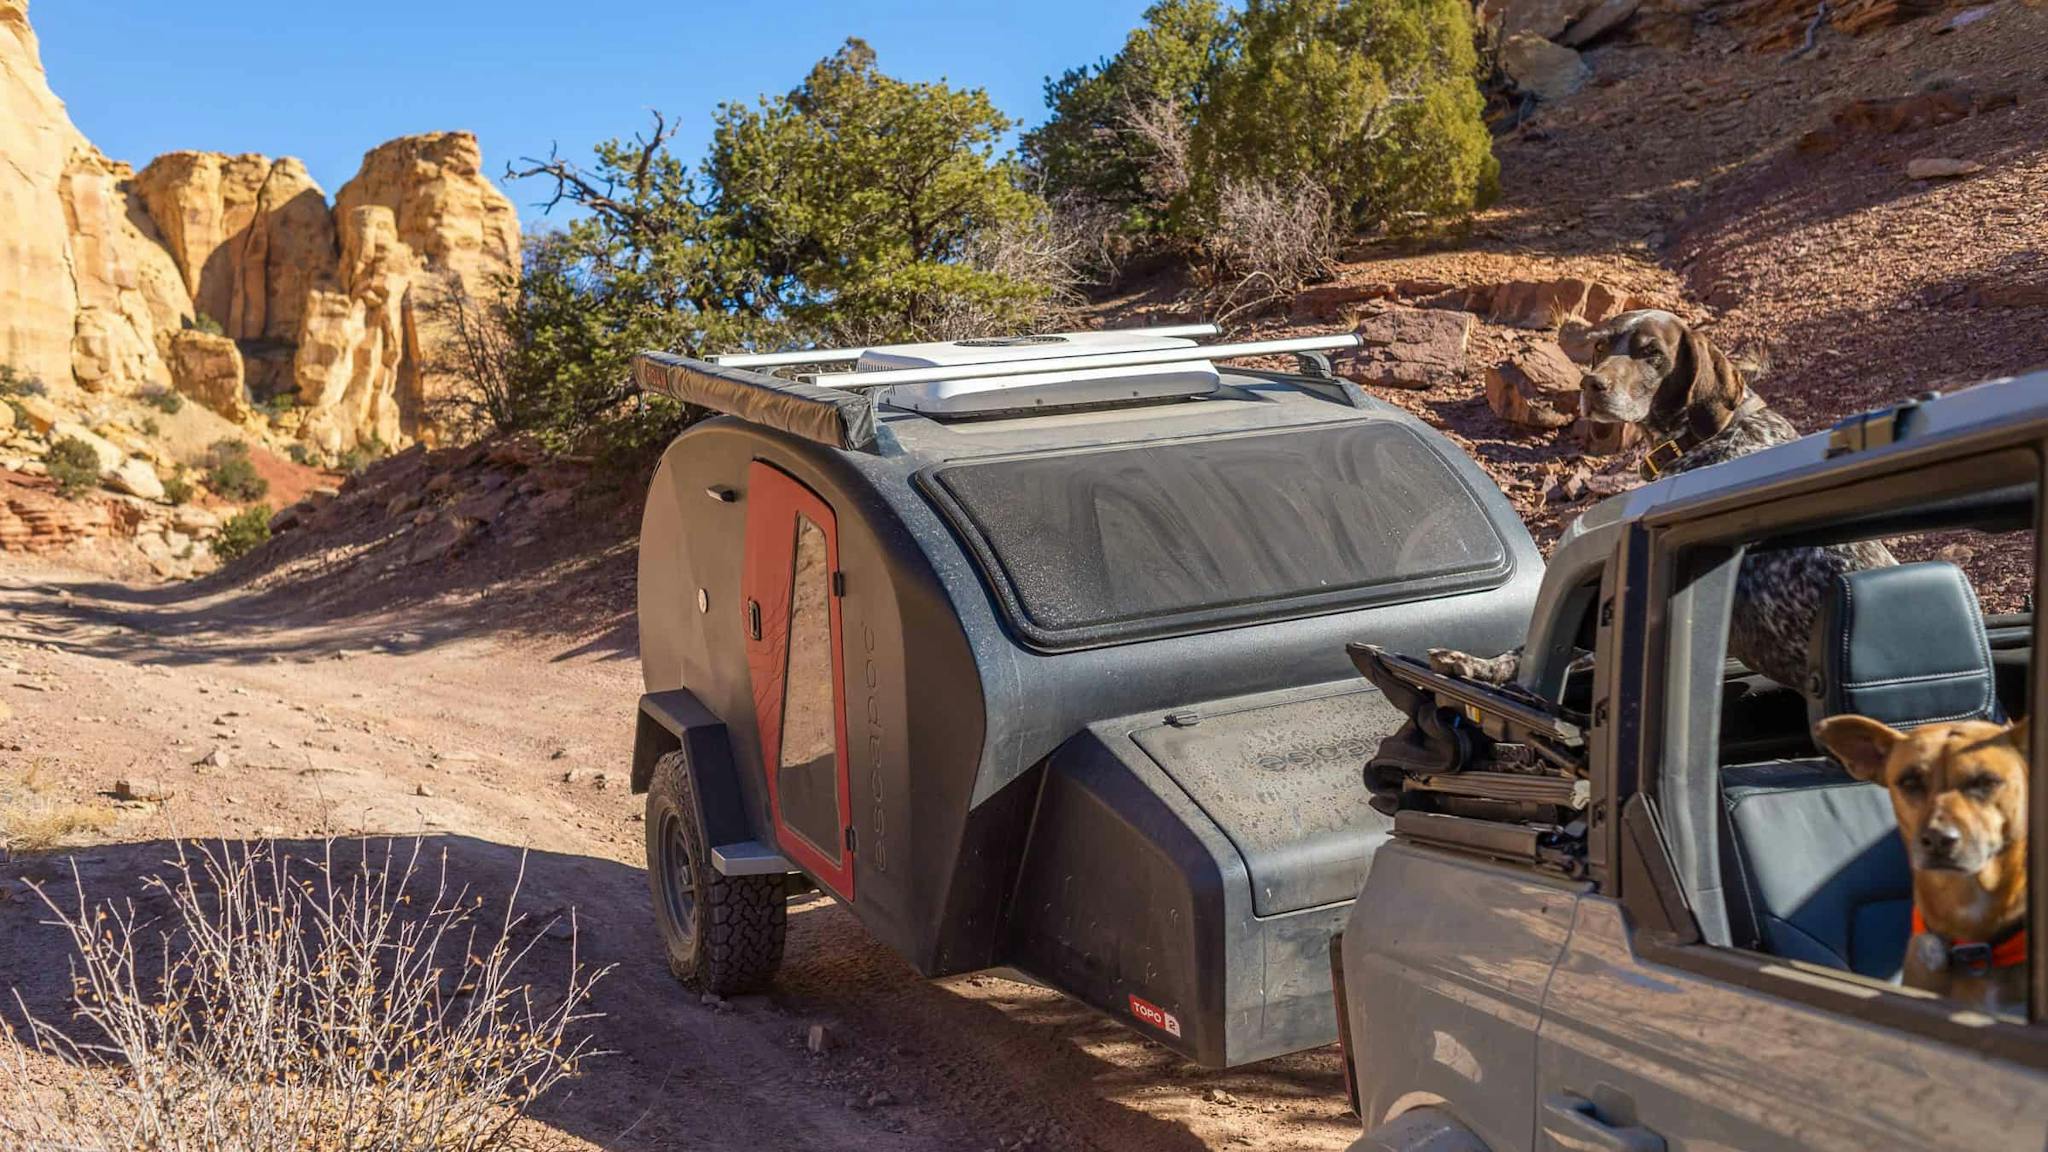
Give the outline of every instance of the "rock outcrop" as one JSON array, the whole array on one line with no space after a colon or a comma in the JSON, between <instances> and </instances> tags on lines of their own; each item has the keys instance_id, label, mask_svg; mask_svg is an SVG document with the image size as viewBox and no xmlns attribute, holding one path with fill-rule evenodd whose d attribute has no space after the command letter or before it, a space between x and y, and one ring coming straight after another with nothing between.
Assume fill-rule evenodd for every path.
<instances>
[{"instance_id":1,"label":"rock outcrop","mask_svg":"<svg viewBox=\"0 0 2048 1152\"><path fill-rule=\"evenodd\" d=\"M520 242L516 209L483 174L481 148L471 132L450 132L399 138L366 153L360 172L336 194L335 216L344 229L343 267L354 271L346 288L353 301L351 312L366 315L363 337L379 339L377 314L395 314L400 325L402 357L394 377L397 414L404 437L434 441L436 428L447 418L448 398L460 384L446 367L447 352L455 346L450 310L457 300L486 301L501 295L517 274ZM385 250L381 224L357 223L364 209L386 210L403 255ZM366 253L378 267L368 278L369 296L357 294L364 281ZM387 345L359 349L357 359L366 362ZM400 264L410 263L403 285L392 278ZM307 344L318 340L309 323ZM350 235L358 241L351 257Z\"/></svg>"},{"instance_id":2,"label":"rock outcrop","mask_svg":"<svg viewBox=\"0 0 2048 1152\"><path fill-rule=\"evenodd\" d=\"M234 423L246 422L252 412L245 383L244 363L237 344L229 338L193 329L184 329L171 336L167 348L169 367L177 391Z\"/></svg>"},{"instance_id":3,"label":"rock outcrop","mask_svg":"<svg viewBox=\"0 0 2048 1152\"><path fill-rule=\"evenodd\" d=\"M131 170L108 160L82 141L69 164L60 187L70 244L70 264L77 297L71 363L73 379L85 390L131 393L144 386L166 386L171 380L161 356L167 336L192 320L192 308L173 261L137 220L125 186Z\"/></svg>"},{"instance_id":4,"label":"rock outcrop","mask_svg":"<svg viewBox=\"0 0 2048 1152\"><path fill-rule=\"evenodd\" d=\"M362 206L351 211L343 221L340 279L310 295L295 365L295 381L303 411L299 437L332 455L372 440L395 446L408 438L400 406L418 402L418 367L416 358L409 363L409 294L418 272L414 251L400 240L394 212L383 206Z\"/></svg>"},{"instance_id":5,"label":"rock outcrop","mask_svg":"<svg viewBox=\"0 0 2048 1152\"><path fill-rule=\"evenodd\" d=\"M68 236L60 187L66 166L79 137L62 105L46 82L34 33L29 25L26 0L0 0L0 155L6 158L0 165L0 361L21 373L49 381L70 378L77 298L69 274Z\"/></svg>"},{"instance_id":6,"label":"rock outcrop","mask_svg":"<svg viewBox=\"0 0 2048 1152\"><path fill-rule=\"evenodd\" d=\"M220 324L228 338L296 342L307 293L333 272L336 256L334 225L324 193L297 159L185 151L160 156L135 177L136 188L177 264L196 308Z\"/></svg>"},{"instance_id":7,"label":"rock outcrop","mask_svg":"<svg viewBox=\"0 0 2048 1152\"><path fill-rule=\"evenodd\" d=\"M450 298L483 299L502 291L518 273L519 231L514 205L483 175L481 148L470 133L440 133L397 139L372 150L333 204L297 159L190 151L167 153L138 173L99 154L73 126L43 71L25 0L0 0L0 239L0 364L52 387L127 396L171 386L238 424L251 417L251 402L297 391L297 407L275 427L332 454L375 441L391 447L439 437L437 422L457 381L447 372Z\"/></svg>"}]
</instances>

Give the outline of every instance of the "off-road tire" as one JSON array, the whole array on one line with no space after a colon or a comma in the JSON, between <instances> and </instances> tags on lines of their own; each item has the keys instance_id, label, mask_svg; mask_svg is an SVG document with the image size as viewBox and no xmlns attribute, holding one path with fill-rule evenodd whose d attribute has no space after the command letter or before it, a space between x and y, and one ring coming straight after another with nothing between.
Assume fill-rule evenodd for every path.
<instances>
[{"instance_id":1,"label":"off-road tire","mask_svg":"<svg viewBox=\"0 0 2048 1152\"><path fill-rule=\"evenodd\" d=\"M784 950L787 903L783 876L724 876L713 868L706 834L699 819L692 778L680 751L661 757L654 770L647 795L645 824L648 872L657 928L671 972L689 987L722 996L757 990L769 982L780 965Z\"/></svg>"}]
</instances>

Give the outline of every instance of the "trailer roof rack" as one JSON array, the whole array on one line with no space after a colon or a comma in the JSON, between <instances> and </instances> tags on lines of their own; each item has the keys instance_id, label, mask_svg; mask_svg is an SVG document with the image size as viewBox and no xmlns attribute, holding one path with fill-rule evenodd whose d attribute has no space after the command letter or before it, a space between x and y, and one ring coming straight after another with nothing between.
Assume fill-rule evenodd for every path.
<instances>
[{"instance_id":1,"label":"trailer roof rack","mask_svg":"<svg viewBox=\"0 0 2048 1152\"><path fill-rule=\"evenodd\" d=\"M1003 339L697 358L648 351L633 358L633 373L641 388L844 450L878 451L877 405L943 418L1002 415L1184 398L1212 393L1220 386L1219 360L1290 353L1319 365L1313 370L1327 378L1319 353L1358 345L1356 335L1341 335L1201 345L1185 337L1215 332L1211 324ZM795 381L753 369L849 361L857 365L848 371L803 374ZM1351 389L1313 390L1354 406L1360 402Z\"/></svg>"}]
</instances>

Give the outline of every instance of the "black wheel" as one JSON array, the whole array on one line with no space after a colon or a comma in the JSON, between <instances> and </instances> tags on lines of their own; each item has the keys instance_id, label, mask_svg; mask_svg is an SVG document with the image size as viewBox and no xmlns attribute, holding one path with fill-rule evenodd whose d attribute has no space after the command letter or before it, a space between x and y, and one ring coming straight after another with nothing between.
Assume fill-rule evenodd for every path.
<instances>
[{"instance_id":1,"label":"black wheel","mask_svg":"<svg viewBox=\"0 0 2048 1152\"><path fill-rule=\"evenodd\" d=\"M724 876L712 867L707 839L698 819L692 782L680 751L663 757L656 765L647 795L646 826L648 872L657 926L672 973L688 986L724 996L758 989L770 980L782 961L786 927L785 883L782 876Z\"/></svg>"}]
</instances>

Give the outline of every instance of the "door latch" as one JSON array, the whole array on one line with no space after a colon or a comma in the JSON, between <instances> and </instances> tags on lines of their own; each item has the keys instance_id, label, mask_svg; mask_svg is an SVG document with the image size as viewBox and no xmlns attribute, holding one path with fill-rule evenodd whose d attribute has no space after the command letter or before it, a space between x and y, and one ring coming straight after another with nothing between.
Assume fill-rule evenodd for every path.
<instances>
[{"instance_id":1,"label":"door latch","mask_svg":"<svg viewBox=\"0 0 2048 1152\"><path fill-rule=\"evenodd\" d=\"M750 640L760 641L763 636L762 613L761 606L758 601L749 598L746 608L747 626Z\"/></svg>"}]
</instances>

